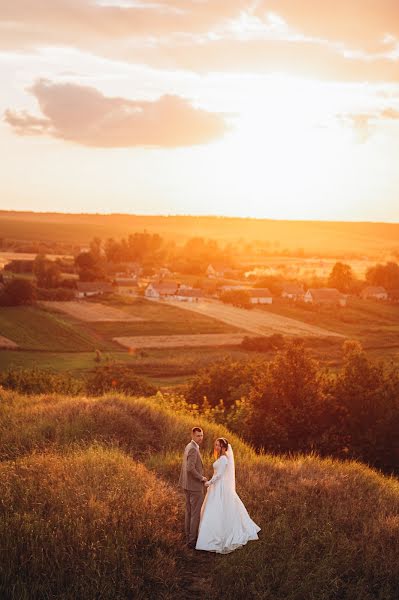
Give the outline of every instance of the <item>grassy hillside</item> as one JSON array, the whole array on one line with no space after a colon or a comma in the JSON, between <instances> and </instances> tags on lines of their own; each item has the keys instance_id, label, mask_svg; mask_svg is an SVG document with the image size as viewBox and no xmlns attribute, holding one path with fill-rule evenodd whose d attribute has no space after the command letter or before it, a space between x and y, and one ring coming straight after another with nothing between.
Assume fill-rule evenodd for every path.
<instances>
[{"instance_id":1,"label":"grassy hillside","mask_svg":"<svg viewBox=\"0 0 399 600\"><path fill-rule=\"evenodd\" d=\"M200 421L205 431L204 455L206 470L210 475L212 441L222 434L231 440L237 459L237 490L255 521L262 527L261 539L227 556L202 554L189 556L182 546L183 498L177 487L181 455L193 424L188 417L175 415L162 405L162 398L143 399L112 395L96 399L57 396L25 397L1 391L0 400L0 596L6 599L46 597L100 599L157 598L247 598L275 600L396 600L399 587L399 483L358 464L308 458L284 459L256 455L252 449L220 426Z\"/></svg>"}]
</instances>

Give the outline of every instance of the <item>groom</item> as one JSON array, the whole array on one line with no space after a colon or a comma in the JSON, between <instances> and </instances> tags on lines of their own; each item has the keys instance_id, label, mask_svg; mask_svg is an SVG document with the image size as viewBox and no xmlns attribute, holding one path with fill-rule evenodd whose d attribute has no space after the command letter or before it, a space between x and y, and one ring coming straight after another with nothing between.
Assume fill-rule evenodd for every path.
<instances>
[{"instance_id":1,"label":"groom","mask_svg":"<svg viewBox=\"0 0 399 600\"><path fill-rule=\"evenodd\" d=\"M199 427L193 427L192 430L191 442L185 448L182 467L179 481L179 485L184 489L186 503L185 506L185 525L186 541L189 548L195 549L200 519L200 514L201 508L204 498L204 483L208 480L203 475L203 464L199 449L203 439L203 430Z\"/></svg>"}]
</instances>

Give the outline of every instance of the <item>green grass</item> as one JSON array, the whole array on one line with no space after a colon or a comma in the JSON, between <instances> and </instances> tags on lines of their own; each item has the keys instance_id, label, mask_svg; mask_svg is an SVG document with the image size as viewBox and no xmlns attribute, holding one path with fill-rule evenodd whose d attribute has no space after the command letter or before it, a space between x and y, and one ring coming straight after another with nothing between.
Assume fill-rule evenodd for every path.
<instances>
[{"instance_id":1,"label":"green grass","mask_svg":"<svg viewBox=\"0 0 399 600\"><path fill-rule=\"evenodd\" d=\"M205 433L203 453L206 473L211 474L213 440L220 435L227 437L235 448L238 492L253 519L261 526L260 540L226 556L198 555L190 559L182 544L184 501L177 487L182 452L193 424L190 417L176 415L162 405L162 399L143 399L112 395L97 399L56 396L26 397L2 391L0 398L0 590L2 598L13 600L41 597L103 599L186 598L193 596L188 586L192 571L210 582L209 590L199 595L214 600L224 598L267 600L396 600L399 587L399 482L353 462L342 463L313 456L292 459L258 455L223 427L199 419ZM133 584L139 592L132 594Z\"/></svg>"},{"instance_id":2,"label":"green grass","mask_svg":"<svg viewBox=\"0 0 399 600\"><path fill-rule=\"evenodd\" d=\"M102 344L92 333L86 332L71 321L58 314L36 307L2 307L0 311L0 334L16 342L22 349L42 351L90 351Z\"/></svg>"},{"instance_id":3,"label":"green grass","mask_svg":"<svg viewBox=\"0 0 399 600\"><path fill-rule=\"evenodd\" d=\"M392 304L350 297L346 307L333 308L325 307L306 307L300 304L289 303L278 298L274 300L272 305L263 306L262 309L271 312L297 319L310 324L319 326L343 334L347 337L360 340L365 348L388 348L395 345L399 350L399 304Z\"/></svg>"}]
</instances>

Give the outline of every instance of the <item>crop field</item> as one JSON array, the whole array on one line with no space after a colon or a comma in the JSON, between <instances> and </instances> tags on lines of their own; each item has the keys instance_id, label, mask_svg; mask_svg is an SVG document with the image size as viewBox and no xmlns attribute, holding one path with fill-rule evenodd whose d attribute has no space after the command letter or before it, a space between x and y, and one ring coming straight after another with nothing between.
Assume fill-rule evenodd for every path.
<instances>
[{"instance_id":1,"label":"crop field","mask_svg":"<svg viewBox=\"0 0 399 600\"><path fill-rule=\"evenodd\" d=\"M18 348L18 345L13 341L5 337L0 335L0 349L14 349Z\"/></svg>"},{"instance_id":2,"label":"crop field","mask_svg":"<svg viewBox=\"0 0 399 600\"><path fill-rule=\"evenodd\" d=\"M63 318L58 314L36 307L2 307L0 311L0 335L11 339L22 349L40 351L55 351L68 352L90 351L97 347L102 342L98 337L78 327L73 323Z\"/></svg>"},{"instance_id":3,"label":"crop field","mask_svg":"<svg viewBox=\"0 0 399 600\"><path fill-rule=\"evenodd\" d=\"M333 330L349 338L360 340L364 348L374 351L379 351L381 357L385 356L393 356L399 352L399 304L384 303L373 300L364 300L350 296L347 306L336 309L332 309L328 307L314 307L307 305L291 303L278 299L268 306L261 309L266 313L298 319L311 325Z\"/></svg>"},{"instance_id":4,"label":"crop field","mask_svg":"<svg viewBox=\"0 0 399 600\"><path fill-rule=\"evenodd\" d=\"M181 335L159 336L150 336L118 337L113 340L130 349L139 348L163 348L186 347L215 346L219 346L240 345L245 336L240 334L198 334L196 335Z\"/></svg>"},{"instance_id":5,"label":"crop field","mask_svg":"<svg viewBox=\"0 0 399 600\"><path fill-rule=\"evenodd\" d=\"M281 315L266 312L257 308L249 310L240 308L222 303L217 301L203 301L196 303L181 303L181 308L193 312L218 319L223 322L231 325L256 335L269 335L278 333L290 336L342 336L333 329L324 328Z\"/></svg>"},{"instance_id":6,"label":"crop field","mask_svg":"<svg viewBox=\"0 0 399 600\"><path fill-rule=\"evenodd\" d=\"M80 301L42 301L40 304L51 310L64 313L79 320L89 322L112 322L116 321L127 322L133 322L142 321L143 319L132 314L114 307L99 303Z\"/></svg>"}]
</instances>

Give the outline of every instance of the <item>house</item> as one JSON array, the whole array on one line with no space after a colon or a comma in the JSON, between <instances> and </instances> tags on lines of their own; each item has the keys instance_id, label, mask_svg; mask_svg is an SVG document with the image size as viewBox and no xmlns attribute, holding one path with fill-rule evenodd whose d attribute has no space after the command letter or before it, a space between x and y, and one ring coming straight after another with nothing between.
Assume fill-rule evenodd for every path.
<instances>
[{"instance_id":1,"label":"house","mask_svg":"<svg viewBox=\"0 0 399 600\"><path fill-rule=\"evenodd\" d=\"M161 267L158 273L159 279L163 279L166 277L170 277L172 276L172 272L166 267Z\"/></svg>"},{"instance_id":2,"label":"house","mask_svg":"<svg viewBox=\"0 0 399 600\"><path fill-rule=\"evenodd\" d=\"M303 288L300 284L294 283L286 283L282 285L282 290L281 294L282 298L284 298L295 301L299 300L303 300L305 292Z\"/></svg>"},{"instance_id":3,"label":"house","mask_svg":"<svg viewBox=\"0 0 399 600\"><path fill-rule=\"evenodd\" d=\"M32 259L13 259L8 263L4 265L4 270L19 274L20 273L33 273L34 269L34 265L35 261Z\"/></svg>"},{"instance_id":4,"label":"house","mask_svg":"<svg viewBox=\"0 0 399 600\"><path fill-rule=\"evenodd\" d=\"M161 299L169 298L175 295L178 289L179 284L172 282L161 282L157 283L153 282L148 284L146 288L144 293L145 297L155 299Z\"/></svg>"},{"instance_id":5,"label":"house","mask_svg":"<svg viewBox=\"0 0 399 600\"><path fill-rule=\"evenodd\" d=\"M118 269L122 269L115 273L116 277L127 277L134 278L134 277L138 278L142 273L143 269L140 263L133 261L123 261L118 264Z\"/></svg>"},{"instance_id":6,"label":"house","mask_svg":"<svg viewBox=\"0 0 399 600\"><path fill-rule=\"evenodd\" d=\"M248 289L248 287L244 285L224 285L219 288L219 293L221 294L226 292L239 290Z\"/></svg>"},{"instance_id":7,"label":"house","mask_svg":"<svg viewBox=\"0 0 399 600\"><path fill-rule=\"evenodd\" d=\"M204 294L202 290L198 288L192 288L190 289L179 287L172 299L179 301L192 302L198 302L199 299L204 297Z\"/></svg>"},{"instance_id":8,"label":"house","mask_svg":"<svg viewBox=\"0 0 399 600\"><path fill-rule=\"evenodd\" d=\"M121 277L117 277L114 281L115 288L115 292L122 295L136 296L138 292L138 282L136 278Z\"/></svg>"},{"instance_id":9,"label":"house","mask_svg":"<svg viewBox=\"0 0 399 600\"><path fill-rule=\"evenodd\" d=\"M113 293L114 289L111 283L102 281L98 281L96 282L77 282L77 290L76 297L81 298L88 297L96 295L101 295L105 293Z\"/></svg>"},{"instance_id":10,"label":"house","mask_svg":"<svg viewBox=\"0 0 399 600\"><path fill-rule=\"evenodd\" d=\"M246 290L250 296L250 300L251 304L272 304L272 296L270 291L266 288L255 288Z\"/></svg>"},{"instance_id":11,"label":"house","mask_svg":"<svg viewBox=\"0 0 399 600\"><path fill-rule=\"evenodd\" d=\"M319 305L342 306L346 306L347 300L346 296L340 292L335 288L309 288L302 299L307 303L310 303Z\"/></svg>"},{"instance_id":12,"label":"house","mask_svg":"<svg viewBox=\"0 0 399 600\"><path fill-rule=\"evenodd\" d=\"M388 294L385 288L381 286L368 286L362 290L360 295L362 299L366 299L387 300L388 298Z\"/></svg>"},{"instance_id":13,"label":"house","mask_svg":"<svg viewBox=\"0 0 399 600\"><path fill-rule=\"evenodd\" d=\"M207 277L212 278L218 278L218 277L222 278L225 276L227 272L231 272L233 270L232 269L224 264L218 263L212 263L214 264L209 264L206 270L206 273Z\"/></svg>"},{"instance_id":14,"label":"house","mask_svg":"<svg viewBox=\"0 0 399 600\"><path fill-rule=\"evenodd\" d=\"M391 302L395 303L399 303L399 289L394 289L396 290L390 290L388 296L388 300Z\"/></svg>"}]
</instances>

